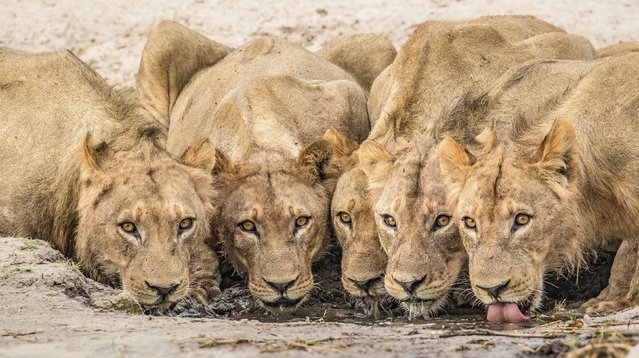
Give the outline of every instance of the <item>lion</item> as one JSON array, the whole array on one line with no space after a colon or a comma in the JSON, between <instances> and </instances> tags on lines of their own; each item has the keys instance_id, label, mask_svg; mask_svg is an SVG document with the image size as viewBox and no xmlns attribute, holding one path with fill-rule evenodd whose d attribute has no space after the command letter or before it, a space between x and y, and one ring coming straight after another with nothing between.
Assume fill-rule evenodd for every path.
<instances>
[{"instance_id":1,"label":"lion","mask_svg":"<svg viewBox=\"0 0 639 358\"><path fill-rule=\"evenodd\" d=\"M128 103L95 72L68 51L34 54L3 48L0 52L0 136L2 136L0 162L2 181L0 188L0 235L30 237L49 241L69 258L79 263L84 273L94 280L119 286L128 291L145 307L158 306L169 307L188 295L205 304L219 290L218 258L210 246L214 191L211 170L214 164L209 154L215 150L208 142L201 142L189 147L178 161L162 149L166 132L155 121L145 118L137 107Z\"/></svg>"},{"instance_id":2,"label":"lion","mask_svg":"<svg viewBox=\"0 0 639 358\"><path fill-rule=\"evenodd\" d=\"M451 302L463 303L467 299L451 289L460 281L460 272L465 269L466 254L452 219L452 209L447 204L446 188L442 181L436 148L446 133L462 141L473 138L484 128L482 121L465 121L463 115L479 103L475 98L488 89L492 81L512 66L532 58L592 58L596 55L590 43L581 37L570 35L549 24L531 17L482 17L468 22L431 21L420 26L401 49L393 64L384 71L373 84L368 104L372 118L377 118L371 134L358 150L360 175L365 177L369 191L363 193L371 219L376 225L381 246L388 256L384 282L389 294L404 303L411 316L431 316ZM349 186L341 181L355 181L359 178L342 176L336 187ZM336 189L333 200L344 193Z\"/></svg>"},{"instance_id":3,"label":"lion","mask_svg":"<svg viewBox=\"0 0 639 358\"><path fill-rule=\"evenodd\" d=\"M375 80L394 60L397 54L396 50L392 43L387 39L381 36L374 34L357 34L353 35L343 35L331 40L316 52L317 55L337 65L352 75L368 95Z\"/></svg>"},{"instance_id":4,"label":"lion","mask_svg":"<svg viewBox=\"0 0 639 358\"><path fill-rule=\"evenodd\" d=\"M628 52L635 52L639 51L639 41L629 41L627 42L622 42L612 45L598 49L597 50L597 56L600 58L616 55L622 54Z\"/></svg>"},{"instance_id":5,"label":"lion","mask_svg":"<svg viewBox=\"0 0 639 358\"><path fill-rule=\"evenodd\" d=\"M483 108L475 115L485 117L493 125L484 131L474 148L446 138L439 148L441 166L449 191L449 200L455 209L454 216L469 256L469 271L473 292L488 308L488 320L495 322L521 322L539 307L544 289L544 275L549 272L581 267L585 253L612 240L624 240L615 259L608 287L598 297L584 305L588 313L614 310L637 305L639 282L636 275L637 229L636 214L639 209L638 190L635 178L638 171L636 129L638 75L639 53L631 52L592 61L532 61L510 71L495 84Z\"/></svg>"},{"instance_id":6,"label":"lion","mask_svg":"<svg viewBox=\"0 0 639 358\"><path fill-rule=\"evenodd\" d=\"M401 48L392 65L383 71L372 86L369 102L369 110L372 120L376 123L368 138L382 144L392 141L396 138L404 138L416 142L421 141L424 133L429 133L437 123L434 119L438 118L449 111L452 102L469 95L476 96L486 90L491 83L512 66L536 58L569 59L596 59L596 52L588 40L580 36L569 34L546 22L531 16L485 16L476 19L464 21L428 21L420 25Z\"/></svg>"},{"instance_id":7,"label":"lion","mask_svg":"<svg viewBox=\"0 0 639 358\"><path fill-rule=\"evenodd\" d=\"M222 199L215 203L219 211L215 221L215 230L222 249L239 272L247 274L250 292L258 301L271 308L295 308L302 304L314 285L311 264L317 259L327 243L328 216L330 197L347 149L321 137L330 127L347 134L350 141L361 142L370 130L366 104L366 92L355 78L338 66L294 44L273 37L261 37L232 51L174 22L163 21L151 33L143 53L138 79L142 104L162 122L168 125L167 151L179 157L187 146L206 138L216 145L216 187Z\"/></svg>"},{"instance_id":8,"label":"lion","mask_svg":"<svg viewBox=\"0 0 639 358\"><path fill-rule=\"evenodd\" d=\"M369 301L377 301L386 295L383 282L383 276L387 261L386 256L380 245L371 206L368 201L367 184L366 178L359 164L358 150L359 144L349 140L334 130L330 130L324 135L325 139L336 143L336 147L343 148L342 174L339 178L331 202L331 210L330 215L332 220L333 232L342 251L341 272L341 281L345 290L354 297L363 298Z\"/></svg>"}]
</instances>

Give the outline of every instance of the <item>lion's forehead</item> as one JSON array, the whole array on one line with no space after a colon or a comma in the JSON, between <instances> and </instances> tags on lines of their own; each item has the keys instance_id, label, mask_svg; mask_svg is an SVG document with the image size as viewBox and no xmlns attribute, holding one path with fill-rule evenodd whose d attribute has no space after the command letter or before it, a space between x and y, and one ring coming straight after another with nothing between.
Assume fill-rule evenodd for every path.
<instances>
[{"instance_id":1,"label":"lion's forehead","mask_svg":"<svg viewBox=\"0 0 639 358\"><path fill-rule=\"evenodd\" d=\"M470 201L473 211L484 210L492 210L496 215L505 216L512 215L516 212L522 210L526 211L530 208L539 205L541 196L551 193L539 180L535 178L526 171L516 167L505 165L498 170L493 168L493 172L477 173L490 180L476 180L471 187L471 191L477 193L472 201Z\"/></svg>"},{"instance_id":2,"label":"lion's forehead","mask_svg":"<svg viewBox=\"0 0 639 358\"><path fill-rule=\"evenodd\" d=\"M249 211L256 210L262 213L270 212L287 214L291 211L296 212L308 211L307 215L320 211L328 209L328 201L326 197L318 194L315 188L295 180L275 175L271 175L269 179L262 176L256 176L238 186L226 199L227 203L226 207L231 208L232 211Z\"/></svg>"},{"instance_id":3,"label":"lion's forehead","mask_svg":"<svg viewBox=\"0 0 639 358\"><path fill-rule=\"evenodd\" d=\"M139 220L160 220L164 222L168 220L175 220L188 217L197 219L202 213L187 202L182 202L175 200L146 199L142 200L131 201L119 207L120 215L125 216Z\"/></svg>"},{"instance_id":4,"label":"lion's forehead","mask_svg":"<svg viewBox=\"0 0 639 358\"><path fill-rule=\"evenodd\" d=\"M336 210L361 211L372 211L372 206L369 202L369 196L367 190L367 181L365 176L360 169L359 173L353 174L346 173L339 178L334 192L332 198L332 208Z\"/></svg>"},{"instance_id":5,"label":"lion's forehead","mask_svg":"<svg viewBox=\"0 0 639 358\"><path fill-rule=\"evenodd\" d=\"M110 173L113 188L120 192L124 192L133 197L148 197L151 195L162 195L168 197L175 197L192 200L193 196L196 196L196 189L187 173L172 165L165 168L147 165L132 169Z\"/></svg>"}]
</instances>

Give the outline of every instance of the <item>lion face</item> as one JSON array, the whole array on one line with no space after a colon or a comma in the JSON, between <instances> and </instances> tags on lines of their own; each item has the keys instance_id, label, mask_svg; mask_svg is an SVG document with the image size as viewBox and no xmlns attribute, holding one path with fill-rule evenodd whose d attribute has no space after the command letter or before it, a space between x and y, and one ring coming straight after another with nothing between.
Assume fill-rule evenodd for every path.
<instances>
[{"instance_id":1,"label":"lion face","mask_svg":"<svg viewBox=\"0 0 639 358\"><path fill-rule=\"evenodd\" d=\"M447 206L445 192L436 160L430 156L423 159L416 150L402 152L398 159L391 161L390 156L381 146L372 142L365 142L360 150L363 154L360 159L364 165L369 181L379 239L388 257L384 284L389 294L403 302L411 314L427 316L433 313L446 303L450 289L456 281L462 268L466 261L466 256L457 229L452 220L452 210Z\"/></svg>"},{"instance_id":2,"label":"lion face","mask_svg":"<svg viewBox=\"0 0 639 358\"><path fill-rule=\"evenodd\" d=\"M249 288L252 294L260 301L270 307L289 307L298 305L309 293L313 286L311 264L324 245L326 235L328 200L323 186L311 180L305 180L306 176L296 170L292 164L291 169L282 171L256 170L243 173L241 168L232 175L234 179L226 180L220 217L217 229L227 253L238 268L248 274Z\"/></svg>"},{"instance_id":3,"label":"lion face","mask_svg":"<svg viewBox=\"0 0 639 358\"><path fill-rule=\"evenodd\" d=\"M568 143L564 139L554 138L552 131L537 150L521 151L513 146L499 145L479 159L471 158L465 150L451 140L446 140L441 149L442 167L453 189L451 195L456 204L455 216L469 259L469 271L473 292L485 305L516 304L519 313L510 316L516 319L524 318L527 311L536 309L540 305L543 292L543 279L546 272L559 269L563 266L577 264L580 258L578 209L570 189L576 174L568 164L572 159L572 154L564 148L555 148L561 143ZM520 153L536 153L532 158Z\"/></svg>"},{"instance_id":4,"label":"lion face","mask_svg":"<svg viewBox=\"0 0 639 358\"><path fill-rule=\"evenodd\" d=\"M79 203L79 220L76 247L81 266L93 277L108 281L113 278L120 281L124 289L132 293L143 306L159 305L168 307L185 296L191 287L190 264L200 258L196 255L206 246L205 242L210 236L210 222L212 215L212 177L205 170L177 162L161 152L142 159L137 155L132 156L128 153L115 153L103 164L85 152ZM209 267L210 276L215 276L218 267Z\"/></svg>"},{"instance_id":5,"label":"lion face","mask_svg":"<svg viewBox=\"0 0 639 358\"><path fill-rule=\"evenodd\" d=\"M341 264L342 272L341 281L347 292L356 297L379 297L386 294L383 281L383 276L387 262L386 255L380 244L376 228L374 212L368 197L366 177L360 167L356 166L343 174L338 180L331 204L331 215L334 231L342 250L342 260Z\"/></svg>"}]
</instances>

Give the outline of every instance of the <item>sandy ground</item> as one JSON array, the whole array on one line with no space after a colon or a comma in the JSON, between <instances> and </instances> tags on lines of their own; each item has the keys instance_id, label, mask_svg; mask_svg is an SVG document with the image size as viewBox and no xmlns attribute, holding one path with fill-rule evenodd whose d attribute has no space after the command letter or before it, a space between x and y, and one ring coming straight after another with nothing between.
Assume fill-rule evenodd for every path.
<instances>
[{"instance_id":1,"label":"sandy ground","mask_svg":"<svg viewBox=\"0 0 639 358\"><path fill-rule=\"evenodd\" d=\"M137 311L125 295L86 279L73 266L43 242L0 238L0 357L33 356L164 356L180 354L187 356L254 356L266 351L278 356L307 356L343 354L349 356L421 356L426 355L482 357L488 356L537 354L555 356L581 347L592 348L598 343L617 344L620 349L628 349L639 333L639 309L597 318L579 316L575 311L546 316L533 328L488 326L452 316L420 324L386 320L376 324L331 323L315 318L300 322L272 323L244 320L147 316L122 312ZM364 32L384 33L398 48L418 24L429 19L465 19L487 14L532 14L590 39L597 48L627 40L639 40L639 2L632 0L610 2L582 0L558 1L548 0L526 1L493 0L473 1L406 0L298 1L268 3L255 1L141 0L82 1L76 0L0 0L0 45L32 51L70 49L92 66L111 83L120 87L133 86L146 35L153 25L163 19L176 20L224 44L237 46L261 34L278 35L315 50L337 35Z\"/></svg>"},{"instance_id":2,"label":"sandy ground","mask_svg":"<svg viewBox=\"0 0 639 358\"><path fill-rule=\"evenodd\" d=\"M411 0L289 1L179 0L106 0L98 1L60 0L1 0L0 5L0 45L32 51L42 51L69 48L91 65L112 84L122 86L133 86L146 36L152 25L163 19L172 19L203 33L216 41L235 47L262 34L278 35L316 50L330 39L340 34L371 32L386 35L398 48L419 23L431 19L466 19L488 14L528 14L535 15L568 31L588 37L597 48L622 41L639 40L639 3L635 0L610 1L592 0L527 0L523 1L501 0Z\"/></svg>"},{"instance_id":3,"label":"sandy ground","mask_svg":"<svg viewBox=\"0 0 639 358\"><path fill-rule=\"evenodd\" d=\"M372 325L326 322L321 319L280 323L265 323L254 320L234 320L203 318L181 318L125 313L135 311L127 296L87 279L46 242L15 238L0 238L0 300L2 304L0 326L0 357L63 356L73 357L92 356L193 356L246 357L269 353L275 356L302 356L337 355L366 357L387 356L423 356L427 353L436 356L484 357L489 356L534 354L556 356L592 342L614 342L627 351L639 331L639 308L602 318L583 317L577 319L566 312L552 317L549 322L533 328L522 329L515 326L494 326L451 317L418 324L385 321Z\"/></svg>"}]
</instances>

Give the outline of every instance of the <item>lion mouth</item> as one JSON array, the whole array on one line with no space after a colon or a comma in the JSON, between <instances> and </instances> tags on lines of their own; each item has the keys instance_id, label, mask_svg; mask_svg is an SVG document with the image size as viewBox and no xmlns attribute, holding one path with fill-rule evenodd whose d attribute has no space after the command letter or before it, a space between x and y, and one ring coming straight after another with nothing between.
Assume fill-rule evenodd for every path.
<instances>
[{"instance_id":1,"label":"lion mouth","mask_svg":"<svg viewBox=\"0 0 639 358\"><path fill-rule=\"evenodd\" d=\"M408 315L408 319L412 320L419 317L428 318L432 317L435 313L445 305L446 301L446 294L438 298L428 299L422 299L414 297L406 300L401 301L402 305L406 310Z\"/></svg>"},{"instance_id":2,"label":"lion mouth","mask_svg":"<svg viewBox=\"0 0 639 358\"><path fill-rule=\"evenodd\" d=\"M533 297L531 294L531 297L523 301L515 303L516 302L496 302L488 305L487 320L492 323L520 323L529 320L529 314L533 305Z\"/></svg>"},{"instance_id":3,"label":"lion mouth","mask_svg":"<svg viewBox=\"0 0 639 358\"><path fill-rule=\"evenodd\" d=\"M430 299L421 298L414 296L412 296L405 300L403 300L403 302L410 303L427 303L436 301L437 299L434 298Z\"/></svg>"},{"instance_id":4,"label":"lion mouth","mask_svg":"<svg viewBox=\"0 0 639 358\"><path fill-rule=\"evenodd\" d=\"M269 302L264 302L265 305L269 307L278 308L287 308L295 306L299 303L300 303L301 299L295 300L288 299L283 297L275 301Z\"/></svg>"}]
</instances>

